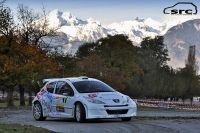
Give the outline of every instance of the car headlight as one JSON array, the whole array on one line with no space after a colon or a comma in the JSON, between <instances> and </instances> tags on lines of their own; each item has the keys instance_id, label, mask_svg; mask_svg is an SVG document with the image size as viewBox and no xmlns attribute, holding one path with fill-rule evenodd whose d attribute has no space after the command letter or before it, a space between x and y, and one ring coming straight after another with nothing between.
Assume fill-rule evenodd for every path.
<instances>
[{"instance_id":1,"label":"car headlight","mask_svg":"<svg viewBox=\"0 0 200 133\"><path fill-rule=\"evenodd\" d=\"M127 103L130 103L132 100L128 95L127 98Z\"/></svg>"},{"instance_id":2,"label":"car headlight","mask_svg":"<svg viewBox=\"0 0 200 133\"><path fill-rule=\"evenodd\" d=\"M99 104L106 104L104 102L90 98L86 97L84 97L86 100L92 103Z\"/></svg>"}]
</instances>

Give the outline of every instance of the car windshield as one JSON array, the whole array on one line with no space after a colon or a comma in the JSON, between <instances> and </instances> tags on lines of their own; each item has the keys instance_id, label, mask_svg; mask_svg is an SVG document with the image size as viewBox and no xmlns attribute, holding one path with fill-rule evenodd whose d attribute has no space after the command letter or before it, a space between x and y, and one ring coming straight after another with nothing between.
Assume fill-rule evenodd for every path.
<instances>
[{"instance_id":1,"label":"car windshield","mask_svg":"<svg viewBox=\"0 0 200 133\"><path fill-rule=\"evenodd\" d=\"M74 82L73 84L78 92L81 93L85 93L100 92L114 92L115 90L106 84L102 82L96 81L81 81L77 82Z\"/></svg>"}]
</instances>

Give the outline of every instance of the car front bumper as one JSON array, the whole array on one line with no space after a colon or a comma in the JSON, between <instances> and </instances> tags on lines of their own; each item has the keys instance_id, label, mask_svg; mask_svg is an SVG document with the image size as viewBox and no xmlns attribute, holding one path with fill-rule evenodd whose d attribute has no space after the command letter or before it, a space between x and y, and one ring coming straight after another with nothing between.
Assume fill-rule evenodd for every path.
<instances>
[{"instance_id":1,"label":"car front bumper","mask_svg":"<svg viewBox=\"0 0 200 133\"><path fill-rule=\"evenodd\" d=\"M99 105L95 104L88 106L86 104L84 105L86 110L86 119L93 119L98 118L96 119L103 118L119 118L132 117L137 115L137 109L136 104L134 104L130 103L132 104L120 105Z\"/></svg>"}]
</instances>

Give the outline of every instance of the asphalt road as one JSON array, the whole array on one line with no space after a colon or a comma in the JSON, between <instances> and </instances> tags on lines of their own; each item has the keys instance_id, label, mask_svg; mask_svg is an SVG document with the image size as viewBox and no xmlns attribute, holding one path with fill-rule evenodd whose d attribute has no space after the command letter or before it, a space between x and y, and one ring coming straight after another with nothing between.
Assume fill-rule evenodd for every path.
<instances>
[{"instance_id":1,"label":"asphalt road","mask_svg":"<svg viewBox=\"0 0 200 133\"><path fill-rule=\"evenodd\" d=\"M167 120L165 119L156 120L146 119L138 119L134 118L129 122L123 122L119 119L108 119L94 120L90 120L85 123L77 123L74 119L47 118L46 121L37 121L33 118L31 110L8 110L0 109L0 123L13 124L20 124L31 125L39 127L47 128L48 129L56 132L69 133L131 133L135 132L140 133L189 133L200 133L200 120L196 119L186 119L188 120L180 119ZM160 110L162 111L138 111L138 116L187 116L200 117L200 112L178 112L166 111Z\"/></svg>"}]
</instances>

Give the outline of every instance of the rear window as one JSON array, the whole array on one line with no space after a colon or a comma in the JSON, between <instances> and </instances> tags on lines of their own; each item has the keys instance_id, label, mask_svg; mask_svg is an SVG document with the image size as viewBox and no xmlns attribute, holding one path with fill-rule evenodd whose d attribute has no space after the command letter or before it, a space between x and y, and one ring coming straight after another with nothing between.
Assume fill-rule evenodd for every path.
<instances>
[{"instance_id":1,"label":"rear window","mask_svg":"<svg viewBox=\"0 0 200 133\"><path fill-rule=\"evenodd\" d=\"M56 82L52 82L46 85L46 88L48 92L53 93Z\"/></svg>"},{"instance_id":2,"label":"rear window","mask_svg":"<svg viewBox=\"0 0 200 133\"><path fill-rule=\"evenodd\" d=\"M114 92L115 90L106 84L102 82L98 81L81 81L77 82L74 82L73 84L76 89L79 93L85 93L100 92Z\"/></svg>"}]
</instances>

